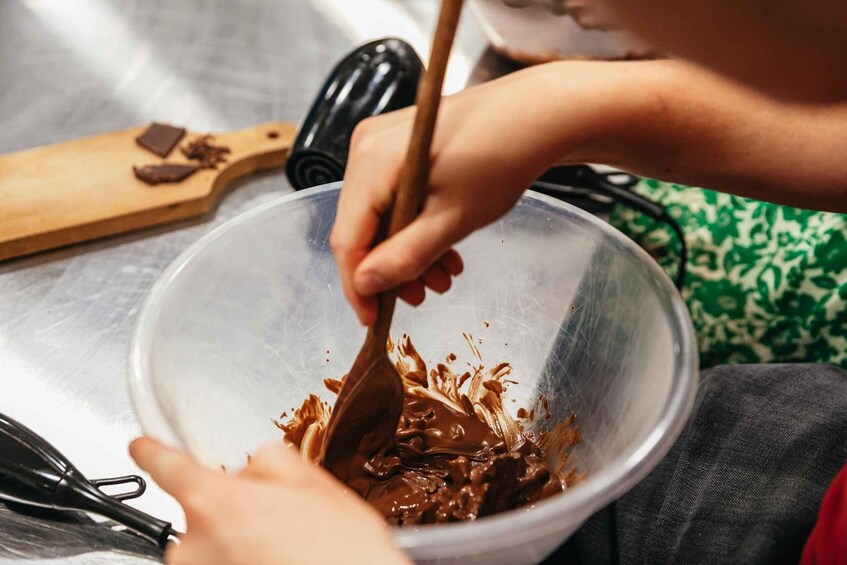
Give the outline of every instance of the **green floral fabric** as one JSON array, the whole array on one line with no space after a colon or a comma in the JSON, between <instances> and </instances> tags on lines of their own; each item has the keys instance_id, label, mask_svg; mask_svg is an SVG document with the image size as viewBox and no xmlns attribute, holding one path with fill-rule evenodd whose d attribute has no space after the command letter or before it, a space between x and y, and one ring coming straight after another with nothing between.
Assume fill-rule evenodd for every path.
<instances>
[{"instance_id":1,"label":"green floral fabric","mask_svg":"<svg viewBox=\"0 0 847 565\"><path fill-rule=\"evenodd\" d=\"M847 368L847 227L847 216L785 207L703 189L645 180L634 189L664 204L684 230L689 252L688 270L683 291L698 335L702 367L725 363L774 362L803 362L830 363ZM613 211L612 223L648 250L672 276L677 270L679 247L675 235L665 226L622 206Z\"/></svg>"}]
</instances>

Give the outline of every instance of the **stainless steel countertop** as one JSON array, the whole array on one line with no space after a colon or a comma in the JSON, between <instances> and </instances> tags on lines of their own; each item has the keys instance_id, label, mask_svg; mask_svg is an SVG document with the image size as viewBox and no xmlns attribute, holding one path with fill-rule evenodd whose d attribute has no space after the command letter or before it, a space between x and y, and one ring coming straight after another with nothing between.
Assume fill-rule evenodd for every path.
<instances>
[{"instance_id":1,"label":"stainless steel countertop","mask_svg":"<svg viewBox=\"0 0 847 565\"><path fill-rule=\"evenodd\" d=\"M387 35L401 36L425 51L437 8L436 0L249 0L164 2L160 0L27 0L0 2L0 152L8 152L159 120L208 131L234 129L270 120L299 121L335 61L364 40ZM126 392L125 369L129 335L139 304L158 275L187 246L224 221L263 202L292 191L281 171L250 178L229 193L215 212L202 219L0 263L0 410L32 428L59 448L90 478L137 472L126 451L127 442L141 433ZM75 515L59 521L0 505L0 562L131 563L161 559L157 551L128 533L114 531ZM465 14L448 80L448 90L501 73L503 62L489 52L469 12ZM153 485L134 505L183 526L181 510Z\"/></svg>"}]
</instances>

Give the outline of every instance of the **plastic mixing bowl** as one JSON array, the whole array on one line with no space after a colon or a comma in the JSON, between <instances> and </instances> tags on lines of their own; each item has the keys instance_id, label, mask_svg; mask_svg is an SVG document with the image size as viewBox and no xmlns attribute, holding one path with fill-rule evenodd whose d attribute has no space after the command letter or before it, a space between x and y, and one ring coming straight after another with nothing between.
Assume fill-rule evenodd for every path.
<instances>
[{"instance_id":1,"label":"plastic mixing bowl","mask_svg":"<svg viewBox=\"0 0 847 565\"><path fill-rule=\"evenodd\" d=\"M652 259L614 229L578 209L542 195L527 193L507 216L466 239L458 247L467 267L446 295L430 295L420 309L398 305L392 332L396 338L407 331L427 363L442 361L452 351L459 355L458 363L476 363L461 332L470 333L487 367L503 361L511 363L518 384L508 387L506 406L531 406L540 392L547 394L554 420L535 423L541 429L576 412L583 438L571 461L588 476L580 485L535 505L469 522L394 530L397 542L418 562L528 563L540 561L566 539L590 515L627 491L656 465L680 433L691 408L697 381L697 356L692 325L678 293ZM349 368L365 336L342 294L328 240L341 184L332 184L281 198L230 221L195 244L171 265L152 289L140 312L131 345L129 372L134 407L146 433L186 450L208 465L238 469L261 444L282 439L271 420L298 405L311 392L330 400L321 379L342 376Z\"/></svg>"}]
</instances>

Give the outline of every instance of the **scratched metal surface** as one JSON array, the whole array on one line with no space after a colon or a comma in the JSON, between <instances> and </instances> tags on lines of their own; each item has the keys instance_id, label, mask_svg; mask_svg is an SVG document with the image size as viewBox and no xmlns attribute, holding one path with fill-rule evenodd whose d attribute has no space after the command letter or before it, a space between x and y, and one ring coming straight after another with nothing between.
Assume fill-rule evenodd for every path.
<instances>
[{"instance_id":1,"label":"scratched metal surface","mask_svg":"<svg viewBox=\"0 0 847 565\"><path fill-rule=\"evenodd\" d=\"M357 43L386 34L399 35L425 51L437 4L434 0L255 0L205 1L3 0L0 9L0 152L7 152L158 120L169 121L198 130L234 129L273 119L299 121L333 63ZM23 422L55 444L89 477L121 475L137 471L126 452L127 441L139 434L124 382L128 337L138 305L160 272L187 246L228 218L292 190L281 173L271 173L244 181L224 198L217 211L203 219L0 263L0 411ZM129 533L116 531L78 515L47 517L0 504L0 562L101 563L145 563L161 559L158 552ZM455 91L468 81L484 80L503 72L502 62L485 50L483 39L467 13L446 87ZM180 508L154 486L134 505L182 526Z\"/></svg>"}]
</instances>

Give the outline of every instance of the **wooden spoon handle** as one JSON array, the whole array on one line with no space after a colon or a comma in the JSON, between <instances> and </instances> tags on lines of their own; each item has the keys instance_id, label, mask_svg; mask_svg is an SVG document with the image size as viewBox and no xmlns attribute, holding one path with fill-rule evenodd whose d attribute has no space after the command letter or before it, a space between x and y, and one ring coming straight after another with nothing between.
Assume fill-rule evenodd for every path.
<instances>
[{"instance_id":1,"label":"wooden spoon handle","mask_svg":"<svg viewBox=\"0 0 847 565\"><path fill-rule=\"evenodd\" d=\"M426 188L429 175L430 151L441 98L441 93L446 70L462 7L464 0L443 0L432 47L429 65L418 89L416 103L416 113L404 167L401 172L391 216L388 237L392 236L411 223L418 213Z\"/></svg>"},{"instance_id":2,"label":"wooden spoon handle","mask_svg":"<svg viewBox=\"0 0 847 565\"><path fill-rule=\"evenodd\" d=\"M401 171L386 237L392 236L410 224L419 212L428 183L431 147L440 101L444 78L464 0L442 0L439 17L430 56L429 64L417 91L415 119L404 165ZM378 294L378 317L373 329L375 336L384 341L388 336L397 295L395 290Z\"/></svg>"}]
</instances>

